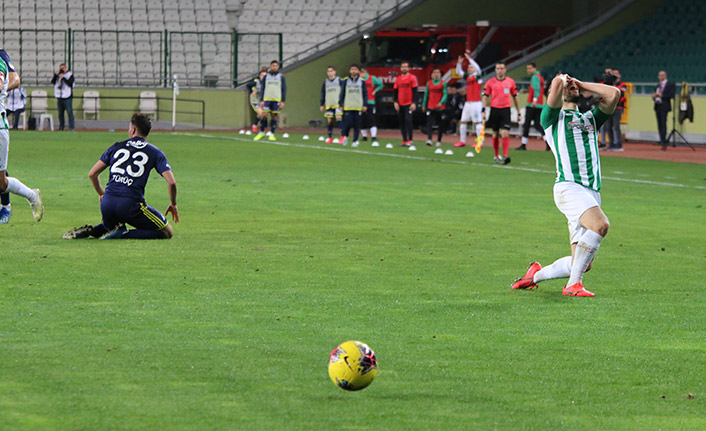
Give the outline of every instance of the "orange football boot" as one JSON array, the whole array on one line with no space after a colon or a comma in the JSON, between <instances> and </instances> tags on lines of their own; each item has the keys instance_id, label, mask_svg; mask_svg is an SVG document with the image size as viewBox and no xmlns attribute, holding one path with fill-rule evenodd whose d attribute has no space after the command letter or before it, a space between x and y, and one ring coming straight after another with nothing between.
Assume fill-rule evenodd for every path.
<instances>
[{"instance_id":1,"label":"orange football boot","mask_svg":"<svg viewBox=\"0 0 706 431\"><path fill-rule=\"evenodd\" d=\"M532 289L538 286L533 280L534 276L543 267L537 262L532 262L529 266L525 275L517 280L512 284L511 289Z\"/></svg>"}]
</instances>

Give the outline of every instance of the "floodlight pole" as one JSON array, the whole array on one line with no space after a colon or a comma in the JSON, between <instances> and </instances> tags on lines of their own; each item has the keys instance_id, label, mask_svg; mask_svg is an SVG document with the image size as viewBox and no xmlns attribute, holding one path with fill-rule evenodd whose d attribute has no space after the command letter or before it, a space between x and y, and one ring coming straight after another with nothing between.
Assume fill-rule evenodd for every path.
<instances>
[{"instance_id":1,"label":"floodlight pole","mask_svg":"<svg viewBox=\"0 0 706 431\"><path fill-rule=\"evenodd\" d=\"M175 131L176 119L176 103L177 97L179 94L179 89L177 81L177 76L178 75L174 74L172 84L173 82L173 87L172 120L172 129L173 133Z\"/></svg>"}]
</instances>

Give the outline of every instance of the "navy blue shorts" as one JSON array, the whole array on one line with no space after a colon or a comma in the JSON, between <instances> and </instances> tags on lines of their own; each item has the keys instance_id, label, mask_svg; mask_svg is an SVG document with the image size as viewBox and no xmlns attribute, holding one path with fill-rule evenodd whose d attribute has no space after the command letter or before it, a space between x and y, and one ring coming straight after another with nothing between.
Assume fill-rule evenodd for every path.
<instances>
[{"instance_id":1,"label":"navy blue shorts","mask_svg":"<svg viewBox=\"0 0 706 431\"><path fill-rule=\"evenodd\" d=\"M120 223L128 224L138 229L155 230L162 230L167 226L168 222L166 218L157 210L143 202L128 198L105 194L101 201L101 211L104 225L106 229L111 230Z\"/></svg>"},{"instance_id":2,"label":"navy blue shorts","mask_svg":"<svg viewBox=\"0 0 706 431\"><path fill-rule=\"evenodd\" d=\"M262 110L264 112L278 113L280 110L280 106L279 102L275 101L264 101L264 106Z\"/></svg>"}]
</instances>

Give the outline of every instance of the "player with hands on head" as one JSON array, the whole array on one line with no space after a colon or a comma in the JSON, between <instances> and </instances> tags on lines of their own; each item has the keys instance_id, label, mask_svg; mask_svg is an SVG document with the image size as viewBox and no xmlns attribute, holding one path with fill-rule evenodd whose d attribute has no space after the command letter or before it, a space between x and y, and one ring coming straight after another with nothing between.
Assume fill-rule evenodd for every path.
<instances>
[{"instance_id":1,"label":"player with hands on head","mask_svg":"<svg viewBox=\"0 0 706 431\"><path fill-rule=\"evenodd\" d=\"M559 278L570 278L563 289L563 295L572 296L591 297L595 295L584 288L583 281L584 273L590 269L596 253L610 226L609 220L601 208L601 172L598 143L599 129L613 114L620 98L620 90L613 86L595 83L584 83L565 74L554 78L551 84L546 104L542 110L541 121L549 145L555 157L557 174L553 192L556 206L567 217L570 237L571 255L563 257L544 268L537 262L530 264L526 274L512 285L511 289L533 289L539 282ZM577 105L581 93L590 93L600 100L598 105L584 114L579 111Z\"/></svg>"}]
</instances>

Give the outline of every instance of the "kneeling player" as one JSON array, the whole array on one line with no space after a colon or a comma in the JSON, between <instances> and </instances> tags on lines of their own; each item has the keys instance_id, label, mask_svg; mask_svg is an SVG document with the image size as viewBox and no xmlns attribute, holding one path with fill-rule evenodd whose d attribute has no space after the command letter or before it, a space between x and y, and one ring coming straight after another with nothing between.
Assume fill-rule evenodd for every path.
<instances>
[{"instance_id":1,"label":"kneeling player","mask_svg":"<svg viewBox=\"0 0 706 431\"><path fill-rule=\"evenodd\" d=\"M601 175L598 144L598 132L603 124L614 114L621 92L615 87L601 84L585 83L565 75L554 77L549 92L547 102L541 113L541 122L548 142L556 160L557 178L554 187L554 200L558 209L567 217L570 235L571 255L560 258L547 267L543 267L537 262L530 264L526 274L512 285L511 289L532 289L541 281L559 278L569 278L562 295L588 297L596 296L584 288L583 276L590 268L596 253L608 231L610 225L607 217L601 208ZM591 93L600 100L593 110L583 113L578 110L577 103L581 93Z\"/></svg>"},{"instance_id":2,"label":"kneeling player","mask_svg":"<svg viewBox=\"0 0 706 431\"><path fill-rule=\"evenodd\" d=\"M130 123L128 140L116 143L106 150L89 172L89 177L100 198L100 204L103 223L95 226L88 225L68 231L63 237L69 239L96 237L103 239L170 239L173 235L173 230L164 215L145 203L144 191L150 172L153 168L166 180L171 203L164 214L172 213L173 222L179 222L176 200L177 190L176 182L164 153L158 148L147 142L146 138L151 130L151 120L145 114L134 114ZM100 184L99 175L110 166L110 176L105 191ZM125 228L126 223L136 228L132 230Z\"/></svg>"}]
</instances>

